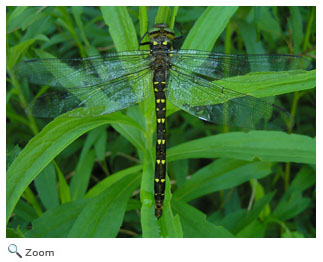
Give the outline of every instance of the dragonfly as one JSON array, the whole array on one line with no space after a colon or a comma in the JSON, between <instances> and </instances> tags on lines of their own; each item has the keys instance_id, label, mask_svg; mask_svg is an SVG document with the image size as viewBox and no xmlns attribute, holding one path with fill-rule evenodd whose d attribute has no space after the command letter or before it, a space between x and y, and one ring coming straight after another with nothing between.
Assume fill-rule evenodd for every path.
<instances>
[{"instance_id":1,"label":"dragonfly","mask_svg":"<svg viewBox=\"0 0 323 262\"><path fill-rule=\"evenodd\" d=\"M311 69L310 63L302 57L291 55L243 55L218 53L196 50L176 50L172 48L176 39L174 31L166 24L160 23L153 26L148 32L149 41L140 44L149 46L149 50L140 50L117 52L94 57L67 59L55 58L26 60L16 66L15 71L18 76L28 79L31 83L39 85L47 85L53 87L52 91L34 100L27 109L28 113L38 117L54 118L63 114L63 117L92 117L104 115L124 109L141 102L145 99L151 99L147 85L153 88L155 104L156 124L156 152L154 184L155 216L159 219L162 215L165 192L166 170L166 100L181 109L203 120L218 124L251 129L282 129L281 123L285 123L291 120L289 113L284 109L266 101L246 93L234 90L219 84L219 80L230 83L242 81L239 77L258 72L273 72ZM252 83L252 78L248 79L247 83Z\"/></svg>"}]
</instances>

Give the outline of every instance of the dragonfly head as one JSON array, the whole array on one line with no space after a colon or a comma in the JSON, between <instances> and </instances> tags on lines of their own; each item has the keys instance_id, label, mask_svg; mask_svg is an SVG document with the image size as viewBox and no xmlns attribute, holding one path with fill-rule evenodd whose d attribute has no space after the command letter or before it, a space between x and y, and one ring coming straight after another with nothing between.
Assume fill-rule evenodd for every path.
<instances>
[{"instance_id":1,"label":"dragonfly head","mask_svg":"<svg viewBox=\"0 0 323 262\"><path fill-rule=\"evenodd\" d=\"M171 29L170 29L168 25L164 23L158 23L160 24L155 24L148 32L149 37L152 41L153 40L159 37L163 36L167 38L167 39L171 41L174 39L175 35L174 31Z\"/></svg>"}]
</instances>

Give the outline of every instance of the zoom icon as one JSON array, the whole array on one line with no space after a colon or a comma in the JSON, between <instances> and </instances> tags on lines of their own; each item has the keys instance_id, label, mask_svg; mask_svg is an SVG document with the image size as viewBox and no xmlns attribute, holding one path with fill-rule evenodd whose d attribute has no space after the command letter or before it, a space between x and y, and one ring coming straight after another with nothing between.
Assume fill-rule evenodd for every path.
<instances>
[{"instance_id":1,"label":"zoom icon","mask_svg":"<svg viewBox=\"0 0 323 262\"><path fill-rule=\"evenodd\" d=\"M22 257L19 252L18 253L17 246L14 244L10 244L8 247L8 251L11 253L16 253L18 257L19 256L21 259Z\"/></svg>"}]
</instances>

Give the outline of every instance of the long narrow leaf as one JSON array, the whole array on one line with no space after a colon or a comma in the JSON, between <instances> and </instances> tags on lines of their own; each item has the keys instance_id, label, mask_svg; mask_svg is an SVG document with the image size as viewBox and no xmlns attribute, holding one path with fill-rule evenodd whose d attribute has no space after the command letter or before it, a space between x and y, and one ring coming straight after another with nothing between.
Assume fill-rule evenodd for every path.
<instances>
[{"instance_id":1,"label":"long narrow leaf","mask_svg":"<svg viewBox=\"0 0 323 262\"><path fill-rule=\"evenodd\" d=\"M194 49L206 51L210 51L218 38L223 31L232 16L236 11L238 7L208 7L195 23L189 34L188 34L182 47L182 49ZM212 21L212 23L209 22Z\"/></svg>"},{"instance_id":2,"label":"long narrow leaf","mask_svg":"<svg viewBox=\"0 0 323 262\"><path fill-rule=\"evenodd\" d=\"M239 132L234 132L216 135L190 141L169 149L167 156L168 161L191 158L215 158L219 157L237 159L251 161L257 158L264 161L296 162L299 163L310 163L314 164L316 161L316 144L315 139L307 136L294 134L287 134L283 132L269 131L252 131L247 133Z\"/></svg>"},{"instance_id":3,"label":"long narrow leaf","mask_svg":"<svg viewBox=\"0 0 323 262\"><path fill-rule=\"evenodd\" d=\"M112 123L126 123L132 126L137 126L137 124L131 119L119 113L115 113L107 116L92 118L65 118L63 117L57 118L50 123L36 136L32 139L14 161L8 170L7 175L7 189L6 193L7 197L7 222L18 200L24 191L31 182L56 156L75 140L83 134L101 125Z\"/></svg>"},{"instance_id":4,"label":"long narrow leaf","mask_svg":"<svg viewBox=\"0 0 323 262\"><path fill-rule=\"evenodd\" d=\"M201 169L191 176L193 177L188 180L174 193L174 197L185 201L189 201L207 194L233 187L250 180L254 178L262 178L271 173L271 169L270 168L271 164L267 162L260 162L260 161L251 163L246 161L227 159L220 159Z\"/></svg>"},{"instance_id":5,"label":"long narrow leaf","mask_svg":"<svg viewBox=\"0 0 323 262\"><path fill-rule=\"evenodd\" d=\"M126 210L127 203L132 193L140 185L140 175L126 176L112 185L106 190L96 197L91 199L78 217L69 233L68 237L116 237L122 224L124 214Z\"/></svg>"},{"instance_id":6,"label":"long narrow leaf","mask_svg":"<svg viewBox=\"0 0 323 262\"><path fill-rule=\"evenodd\" d=\"M231 237L235 237L227 230L221 226L217 226L206 220L206 215L201 212L188 204L182 201L178 201L174 200L172 203L173 210L179 215L183 229L183 236L188 238L197 237L210 237L214 238L218 237L220 238Z\"/></svg>"}]
</instances>

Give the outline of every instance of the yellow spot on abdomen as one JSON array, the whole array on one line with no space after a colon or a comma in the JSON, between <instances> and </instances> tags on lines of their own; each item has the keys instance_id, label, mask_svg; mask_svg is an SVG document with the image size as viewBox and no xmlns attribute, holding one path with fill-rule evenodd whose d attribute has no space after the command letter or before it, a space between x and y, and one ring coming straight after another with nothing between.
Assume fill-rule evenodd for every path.
<instances>
[{"instance_id":1,"label":"yellow spot on abdomen","mask_svg":"<svg viewBox=\"0 0 323 262\"><path fill-rule=\"evenodd\" d=\"M159 180L163 183L165 182L165 179L163 179Z\"/></svg>"},{"instance_id":2,"label":"yellow spot on abdomen","mask_svg":"<svg viewBox=\"0 0 323 262\"><path fill-rule=\"evenodd\" d=\"M157 182L158 184L159 180L158 177L157 179L156 177L155 182Z\"/></svg>"},{"instance_id":3,"label":"yellow spot on abdomen","mask_svg":"<svg viewBox=\"0 0 323 262\"><path fill-rule=\"evenodd\" d=\"M166 45L167 45L167 41L165 41L161 44Z\"/></svg>"},{"instance_id":4,"label":"yellow spot on abdomen","mask_svg":"<svg viewBox=\"0 0 323 262\"><path fill-rule=\"evenodd\" d=\"M165 144L165 140L163 138L162 143L163 144Z\"/></svg>"},{"instance_id":5,"label":"yellow spot on abdomen","mask_svg":"<svg viewBox=\"0 0 323 262\"><path fill-rule=\"evenodd\" d=\"M159 82L154 82L155 85L159 84Z\"/></svg>"},{"instance_id":6,"label":"yellow spot on abdomen","mask_svg":"<svg viewBox=\"0 0 323 262\"><path fill-rule=\"evenodd\" d=\"M165 118L163 118L161 119L162 123L165 123Z\"/></svg>"},{"instance_id":7,"label":"yellow spot on abdomen","mask_svg":"<svg viewBox=\"0 0 323 262\"><path fill-rule=\"evenodd\" d=\"M160 123L161 123L161 119L157 119L157 122Z\"/></svg>"},{"instance_id":8,"label":"yellow spot on abdomen","mask_svg":"<svg viewBox=\"0 0 323 262\"><path fill-rule=\"evenodd\" d=\"M160 103L160 99L156 99L156 103Z\"/></svg>"},{"instance_id":9,"label":"yellow spot on abdomen","mask_svg":"<svg viewBox=\"0 0 323 262\"><path fill-rule=\"evenodd\" d=\"M156 164L160 164L161 161L159 159L155 161L158 163Z\"/></svg>"},{"instance_id":10,"label":"yellow spot on abdomen","mask_svg":"<svg viewBox=\"0 0 323 262\"><path fill-rule=\"evenodd\" d=\"M161 103L165 103L165 99L161 99Z\"/></svg>"},{"instance_id":11,"label":"yellow spot on abdomen","mask_svg":"<svg viewBox=\"0 0 323 262\"><path fill-rule=\"evenodd\" d=\"M161 160L161 162L163 165L167 162L165 160Z\"/></svg>"},{"instance_id":12,"label":"yellow spot on abdomen","mask_svg":"<svg viewBox=\"0 0 323 262\"><path fill-rule=\"evenodd\" d=\"M155 41L153 41L153 45L157 45L157 42Z\"/></svg>"},{"instance_id":13,"label":"yellow spot on abdomen","mask_svg":"<svg viewBox=\"0 0 323 262\"><path fill-rule=\"evenodd\" d=\"M157 140L158 144L161 144L162 142L162 140L160 139ZM163 140L163 141L164 141L165 140Z\"/></svg>"}]
</instances>

